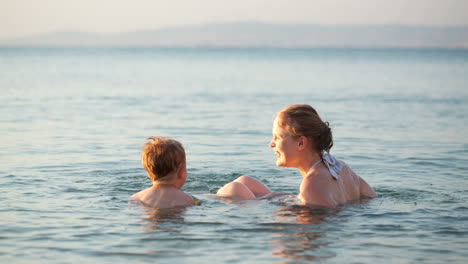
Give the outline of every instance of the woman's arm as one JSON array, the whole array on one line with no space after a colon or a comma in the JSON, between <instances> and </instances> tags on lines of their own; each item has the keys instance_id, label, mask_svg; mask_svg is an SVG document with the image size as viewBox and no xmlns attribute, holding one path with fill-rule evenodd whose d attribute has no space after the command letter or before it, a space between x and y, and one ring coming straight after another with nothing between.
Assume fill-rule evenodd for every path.
<instances>
[{"instance_id":1,"label":"woman's arm","mask_svg":"<svg viewBox=\"0 0 468 264\"><path fill-rule=\"evenodd\" d=\"M374 198L378 196L372 188L365 180L360 177L359 176L359 181L360 195L365 197Z\"/></svg>"}]
</instances>

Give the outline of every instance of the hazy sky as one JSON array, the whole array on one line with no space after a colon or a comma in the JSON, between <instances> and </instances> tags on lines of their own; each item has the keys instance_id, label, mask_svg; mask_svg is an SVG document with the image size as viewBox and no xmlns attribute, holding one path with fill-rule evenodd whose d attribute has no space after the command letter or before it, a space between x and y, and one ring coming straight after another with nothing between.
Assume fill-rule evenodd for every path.
<instances>
[{"instance_id":1,"label":"hazy sky","mask_svg":"<svg viewBox=\"0 0 468 264\"><path fill-rule=\"evenodd\" d=\"M227 22L254 21L276 23L308 23L331 24L394 24L439 25L468 25L468 0L182 0L0 0L0 39L6 39L36 34L66 30L76 30L93 32L110 33L123 32L138 29L154 29L171 26Z\"/></svg>"}]
</instances>

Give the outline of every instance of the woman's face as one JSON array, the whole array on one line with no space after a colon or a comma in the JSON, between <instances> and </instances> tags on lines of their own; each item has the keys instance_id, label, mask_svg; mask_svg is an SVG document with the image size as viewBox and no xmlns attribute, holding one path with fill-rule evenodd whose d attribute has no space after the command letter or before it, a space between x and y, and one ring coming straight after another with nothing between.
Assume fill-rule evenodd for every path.
<instances>
[{"instance_id":1,"label":"woman's face","mask_svg":"<svg viewBox=\"0 0 468 264\"><path fill-rule=\"evenodd\" d=\"M298 140L291 136L287 130L278 124L278 117L274 120L273 129L273 137L269 145L273 149L276 154L277 159L276 164L277 166L288 167L294 167L297 165L298 157Z\"/></svg>"}]
</instances>

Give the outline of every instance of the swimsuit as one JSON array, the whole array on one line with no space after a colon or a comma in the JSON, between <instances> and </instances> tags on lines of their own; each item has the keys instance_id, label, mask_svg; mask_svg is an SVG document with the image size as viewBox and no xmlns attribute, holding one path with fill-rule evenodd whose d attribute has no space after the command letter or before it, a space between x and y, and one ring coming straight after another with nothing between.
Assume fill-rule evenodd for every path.
<instances>
[{"instance_id":1,"label":"swimsuit","mask_svg":"<svg viewBox=\"0 0 468 264\"><path fill-rule=\"evenodd\" d=\"M344 162L338 160L328 153L327 153L323 155L322 154L322 158L329 171L334 179L338 180L339 178L338 174L339 174L345 165Z\"/></svg>"},{"instance_id":2,"label":"swimsuit","mask_svg":"<svg viewBox=\"0 0 468 264\"><path fill-rule=\"evenodd\" d=\"M319 160L311 166L312 167L308 170L307 174L309 174L313 168L317 166L322 160L321 158L320 160Z\"/></svg>"},{"instance_id":3,"label":"swimsuit","mask_svg":"<svg viewBox=\"0 0 468 264\"><path fill-rule=\"evenodd\" d=\"M308 173L316 166L322 161L324 162L333 178L336 180L340 179L339 178L339 174L344 166L345 164L341 161L338 160L328 153L322 155L322 159L318 160L309 170Z\"/></svg>"}]
</instances>

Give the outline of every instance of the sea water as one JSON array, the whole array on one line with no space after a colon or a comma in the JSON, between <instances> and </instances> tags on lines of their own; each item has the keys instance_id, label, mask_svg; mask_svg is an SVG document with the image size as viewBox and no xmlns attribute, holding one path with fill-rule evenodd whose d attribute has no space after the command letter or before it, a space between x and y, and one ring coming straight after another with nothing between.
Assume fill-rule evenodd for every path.
<instances>
[{"instance_id":1,"label":"sea water","mask_svg":"<svg viewBox=\"0 0 468 264\"><path fill-rule=\"evenodd\" d=\"M0 48L0 262L5 263L306 263L314 261L324 263L466 263L468 259L467 237L468 233L468 50L368 49L298 49L150 48L146 49L88 48ZM283 200L233 201L218 198L214 195L221 186L241 175L251 175L266 183L274 191L297 194L301 176L295 169L275 167L275 153L268 147L274 114L285 106L298 103L309 103L331 124L335 143L331 153L346 162L377 191L379 198L354 203L331 210L315 210L293 206ZM128 202L132 194L151 185L140 163L141 146L147 136L170 136L182 142L187 151L188 180L182 190L203 200L202 206L154 211Z\"/></svg>"}]
</instances>

